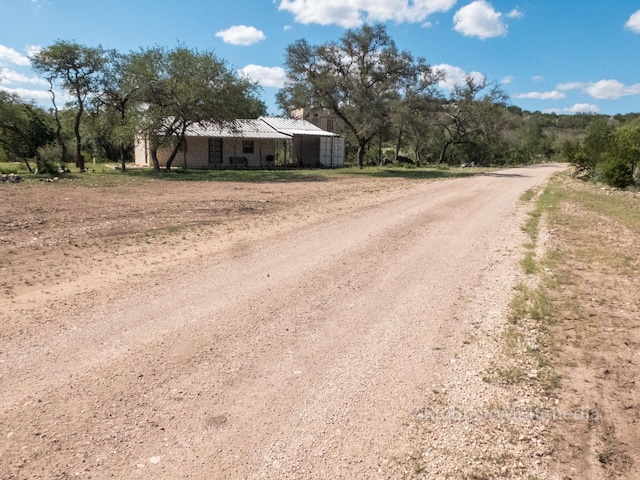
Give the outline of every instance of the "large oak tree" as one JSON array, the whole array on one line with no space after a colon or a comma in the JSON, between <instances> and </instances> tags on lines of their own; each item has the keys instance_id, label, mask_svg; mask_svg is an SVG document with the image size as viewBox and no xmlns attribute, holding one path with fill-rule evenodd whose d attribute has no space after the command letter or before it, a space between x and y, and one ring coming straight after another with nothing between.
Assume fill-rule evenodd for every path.
<instances>
[{"instance_id":1,"label":"large oak tree","mask_svg":"<svg viewBox=\"0 0 640 480\"><path fill-rule=\"evenodd\" d=\"M232 124L236 119L256 117L265 113L264 103L257 96L258 85L228 69L226 63L209 51L199 51L181 47L170 50L160 47L154 47L129 54L125 65L123 87L135 107L138 117L139 133L144 134L149 142L154 169L159 169L157 149L164 146L173 147L165 166L169 170L184 141L189 127L196 124Z\"/></svg>"},{"instance_id":2,"label":"large oak tree","mask_svg":"<svg viewBox=\"0 0 640 480\"><path fill-rule=\"evenodd\" d=\"M288 46L286 53L287 81L277 98L280 107L285 111L303 107L326 109L342 120L348 132L352 134L357 144L357 164L362 167L367 146L389 123L392 110L399 100L410 94L413 99L416 94L429 94L431 86L441 77L426 64L423 59L414 59L410 53L399 50L382 25L365 25L358 29L348 30L339 41L312 47L304 38Z\"/></svg>"}]
</instances>

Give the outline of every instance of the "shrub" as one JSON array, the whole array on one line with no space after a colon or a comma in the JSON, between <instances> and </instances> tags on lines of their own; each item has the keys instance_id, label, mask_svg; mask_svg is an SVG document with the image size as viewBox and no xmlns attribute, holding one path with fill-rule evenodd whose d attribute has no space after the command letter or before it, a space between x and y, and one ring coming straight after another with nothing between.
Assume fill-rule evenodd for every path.
<instances>
[{"instance_id":1,"label":"shrub","mask_svg":"<svg viewBox=\"0 0 640 480\"><path fill-rule=\"evenodd\" d=\"M42 174L45 173L57 174L61 169L60 161L61 157L61 152L60 147L55 144L51 143L39 148L39 151L41 159L38 165L38 173Z\"/></svg>"},{"instance_id":2,"label":"shrub","mask_svg":"<svg viewBox=\"0 0 640 480\"><path fill-rule=\"evenodd\" d=\"M610 186L623 189L634 184L633 170L633 166L627 162L619 158L611 157L597 165L596 174L598 179Z\"/></svg>"}]
</instances>

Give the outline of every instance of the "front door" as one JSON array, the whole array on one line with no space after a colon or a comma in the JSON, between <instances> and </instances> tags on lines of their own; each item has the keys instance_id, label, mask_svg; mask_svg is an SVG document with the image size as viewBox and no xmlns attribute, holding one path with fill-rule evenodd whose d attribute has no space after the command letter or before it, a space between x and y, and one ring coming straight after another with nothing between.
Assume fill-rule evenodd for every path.
<instances>
[{"instance_id":1,"label":"front door","mask_svg":"<svg viewBox=\"0 0 640 480\"><path fill-rule=\"evenodd\" d=\"M214 166L222 166L223 158L222 138L209 138L209 165Z\"/></svg>"}]
</instances>

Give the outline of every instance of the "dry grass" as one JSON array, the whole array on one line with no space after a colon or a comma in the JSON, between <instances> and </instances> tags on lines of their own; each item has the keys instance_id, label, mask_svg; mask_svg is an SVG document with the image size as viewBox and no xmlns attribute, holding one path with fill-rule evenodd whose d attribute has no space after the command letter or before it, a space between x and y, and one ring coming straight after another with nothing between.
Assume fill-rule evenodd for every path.
<instances>
[{"instance_id":1,"label":"dry grass","mask_svg":"<svg viewBox=\"0 0 640 480\"><path fill-rule=\"evenodd\" d=\"M615 191L557 176L537 198L535 210L525 228L531 239L531 245L522 266L528 275L537 275L533 287L520 287L513 300L511 322L506 335L506 347L513 352L522 352L522 344L533 339L537 348L526 350L527 359L538 363L537 383L558 398L558 409L564 411L589 411L589 418L564 418L554 423L552 435L555 440L553 473L561 478L640 478L640 450L636 441L640 410L637 404L640 382L637 353L640 342L640 230L640 197L635 193ZM542 219L550 233L544 258L536 259L535 254ZM515 378L513 372L505 371L504 380Z\"/></svg>"}]
</instances>

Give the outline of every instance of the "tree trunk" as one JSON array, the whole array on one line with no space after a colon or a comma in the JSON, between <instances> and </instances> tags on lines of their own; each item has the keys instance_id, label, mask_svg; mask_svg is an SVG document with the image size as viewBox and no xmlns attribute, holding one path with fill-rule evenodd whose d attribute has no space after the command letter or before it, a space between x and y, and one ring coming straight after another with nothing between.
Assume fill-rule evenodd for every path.
<instances>
[{"instance_id":1,"label":"tree trunk","mask_svg":"<svg viewBox=\"0 0 640 480\"><path fill-rule=\"evenodd\" d=\"M364 166L364 157L365 153L366 143L363 139L359 139L358 141L357 158L357 163L359 168L363 168Z\"/></svg>"},{"instance_id":2,"label":"tree trunk","mask_svg":"<svg viewBox=\"0 0 640 480\"><path fill-rule=\"evenodd\" d=\"M64 172L65 168L65 163L67 159L68 155L68 149L66 145L62 136L62 127L59 115L59 110L56 103L55 97L55 93L53 89L53 83L51 79L48 79L50 86L49 92L50 92L52 99L52 103L54 107L54 117L56 124L56 138L59 145L61 149L61 154L60 167Z\"/></svg>"},{"instance_id":3,"label":"tree trunk","mask_svg":"<svg viewBox=\"0 0 640 480\"><path fill-rule=\"evenodd\" d=\"M450 141L446 142L445 143L441 151L437 164L441 164L445 159L446 153L446 151L451 144L453 142L448 142Z\"/></svg>"},{"instance_id":4,"label":"tree trunk","mask_svg":"<svg viewBox=\"0 0 640 480\"><path fill-rule=\"evenodd\" d=\"M166 162L166 166L165 167L167 171L170 171L172 164L176 157L182 143L181 139L175 146L171 154L167 160Z\"/></svg>"},{"instance_id":5,"label":"tree trunk","mask_svg":"<svg viewBox=\"0 0 640 480\"><path fill-rule=\"evenodd\" d=\"M29 173L33 174L34 173L27 159L25 158L24 157L24 161L28 169Z\"/></svg>"},{"instance_id":6,"label":"tree trunk","mask_svg":"<svg viewBox=\"0 0 640 480\"><path fill-rule=\"evenodd\" d=\"M187 125L185 122L181 127L181 130L178 136L178 140L169 158L167 159L166 166L167 171L171 170L171 166L177 155L181 147L186 144L185 136ZM186 164L186 158L185 161Z\"/></svg>"},{"instance_id":7,"label":"tree trunk","mask_svg":"<svg viewBox=\"0 0 640 480\"><path fill-rule=\"evenodd\" d=\"M126 171L125 157L124 152L124 147L120 147L120 153L121 167L121 171L124 172Z\"/></svg>"},{"instance_id":8,"label":"tree trunk","mask_svg":"<svg viewBox=\"0 0 640 480\"><path fill-rule=\"evenodd\" d=\"M394 161L396 162L398 161L398 157L401 149L403 133L403 128L401 124L399 131L395 149L395 157Z\"/></svg>"},{"instance_id":9,"label":"tree trunk","mask_svg":"<svg viewBox=\"0 0 640 480\"><path fill-rule=\"evenodd\" d=\"M81 118L84 109L83 102L79 94L77 97L78 101L78 111L76 115L74 126L74 132L76 140L76 166L81 170L79 171L84 171L84 160L81 153L82 148L81 141L80 126Z\"/></svg>"},{"instance_id":10,"label":"tree trunk","mask_svg":"<svg viewBox=\"0 0 640 480\"><path fill-rule=\"evenodd\" d=\"M158 149L157 145L152 145L150 148L150 152L151 154L154 171L159 171L160 169L159 163L157 155L157 149Z\"/></svg>"}]
</instances>

